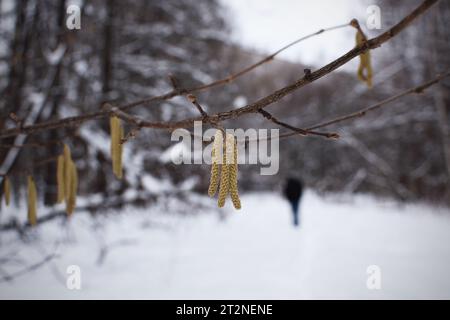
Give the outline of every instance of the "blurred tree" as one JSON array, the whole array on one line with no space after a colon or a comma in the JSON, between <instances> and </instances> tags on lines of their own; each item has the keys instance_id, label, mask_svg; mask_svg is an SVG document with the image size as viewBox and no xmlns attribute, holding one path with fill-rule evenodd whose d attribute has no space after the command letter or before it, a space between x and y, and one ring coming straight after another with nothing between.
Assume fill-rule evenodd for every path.
<instances>
[{"instance_id":1,"label":"blurred tree","mask_svg":"<svg viewBox=\"0 0 450 320\"><path fill-rule=\"evenodd\" d=\"M0 79L0 89L5 98L1 100L0 109L3 116L13 112L21 119L26 119L34 109L38 109L34 122L92 111L106 101L129 101L161 93L171 87L167 76L173 74L183 86L192 86L225 74L226 66L221 63L221 53L228 33L218 1L203 1L185 0L176 2L135 0L124 2L112 0L82 2L81 30L70 30L66 28L66 1L44 0L21 0L13 3L11 11L2 12L3 24L10 27L3 29L2 45L9 49L2 58L8 62L1 72L8 72L7 81ZM109 149L104 147L109 129L107 121L88 124L79 130L75 127L41 133L28 138L27 142L44 142L61 140L70 144L84 183L80 185L82 194L90 194L99 192L120 193L127 188L142 188L141 178L146 174L139 170L147 168L155 174L168 173L143 163L155 163L160 153L170 142L166 135L143 130L137 139L127 145L134 158L126 157L125 169L134 168L129 180L118 183L110 173ZM33 166L61 152L61 145L51 144L38 148L21 148L14 159L9 172L33 171ZM175 118L193 114L190 106L185 106L174 100L161 108L141 108L140 113L149 118L162 119ZM40 191L45 189L45 204L54 204L56 195L55 162L48 162L44 170L35 170ZM1 117L0 130L15 124L10 118ZM15 139L8 139L1 142L7 144L13 144ZM0 163L6 158L7 153L1 152ZM151 152L141 145L151 144ZM24 176L19 175L16 182L23 182Z\"/></svg>"},{"instance_id":2,"label":"blurred tree","mask_svg":"<svg viewBox=\"0 0 450 320\"><path fill-rule=\"evenodd\" d=\"M43 0L18 0L1 12L3 30L0 47L8 48L0 56L0 88L2 95L0 110L4 115L14 112L19 120L38 122L96 111L105 101L121 104L166 92L171 89L170 74L184 88L206 83L225 76L260 59L261 55L230 43L226 18L218 0L147 1L143 0L119 1L115 0L82 2L81 30L68 30L65 25L67 1ZM342 139L337 142L308 137L297 137L282 141L280 147L280 175L262 177L253 166L242 166L243 189L272 189L293 172L302 177L306 184L322 191L368 192L405 199L423 199L448 202L450 189L449 110L448 81L444 81L437 90L419 97L407 97L384 109L353 122L329 128L341 132ZM26 140L24 136L2 140L3 144L44 143L40 148L11 148L0 154L0 172L17 173L13 186L24 185L25 174L31 172L35 175L39 190L45 190L45 204L53 204L56 194L54 162L49 161L62 151L60 141L71 144L74 159L80 171L80 193L86 195L101 193L114 198L129 190L138 193L146 189L149 178L165 179L176 185L194 176L196 190L205 191L208 181L207 166L192 166L189 170L160 160L161 153L171 146L167 132L152 130L140 130L136 139L127 142L124 157L125 180L119 181L112 174L109 152L109 121L102 120L33 135ZM448 2L441 1L436 9L419 20L398 37L381 48L373 51L375 86L370 91L357 80L355 74L333 72L320 81L281 100L273 114L295 126L305 127L370 105L433 76L448 67L449 31L444 27L450 12ZM256 100L302 77L305 66L277 59L228 85L199 94L199 99L208 113L227 110ZM159 121L178 120L198 114L182 96L156 104L148 103L133 110L144 118ZM381 0L383 32L409 12L413 5ZM243 117L235 121L224 121L226 127L255 128L276 127L261 117ZM7 116L0 118L0 130L18 124ZM39 168L43 162L45 170Z\"/></svg>"}]
</instances>

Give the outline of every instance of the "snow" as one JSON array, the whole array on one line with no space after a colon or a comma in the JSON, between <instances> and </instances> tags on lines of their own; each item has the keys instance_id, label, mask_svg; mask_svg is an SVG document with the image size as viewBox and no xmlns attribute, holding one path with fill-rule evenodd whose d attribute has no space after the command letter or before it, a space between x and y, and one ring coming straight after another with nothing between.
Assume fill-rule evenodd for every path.
<instances>
[{"instance_id":1,"label":"snow","mask_svg":"<svg viewBox=\"0 0 450 320\"><path fill-rule=\"evenodd\" d=\"M359 299L436 298L450 298L450 213L448 209L431 207L419 204L402 205L365 196L336 195L324 197L308 190L302 204L301 229L295 229L291 224L288 204L275 193L248 194L242 197L243 209L236 212L228 205L220 216L210 208L198 214L189 214L189 206L185 215L172 214L171 201L145 209L125 209L119 214L99 215L95 219L86 214L75 214L69 224L63 225L57 221L42 225L34 231L27 243L18 242L13 232L1 236L0 258L19 250L17 259L26 259L29 264L37 262L57 246L58 257L50 263L11 281L0 283L0 298L46 298L69 299L115 298L188 299L254 299L355 298ZM66 289L66 267L77 264L81 269L81 290ZM380 266L381 274L381 290L369 290L366 286L367 268L372 265ZM17 264L1 265L1 271L11 273L21 268ZM213 205L213 200L201 198L205 204Z\"/></svg>"},{"instance_id":2,"label":"snow","mask_svg":"<svg viewBox=\"0 0 450 320\"><path fill-rule=\"evenodd\" d=\"M66 51L66 46L61 44L53 51L47 50L44 51L44 55L47 61L50 65L55 66L60 63L60 62L64 55Z\"/></svg>"},{"instance_id":3,"label":"snow","mask_svg":"<svg viewBox=\"0 0 450 320\"><path fill-rule=\"evenodd\" d=\"M172 163L172 162L176 163L181 162L184 157L183 155L190 154L191 151L189 146L183 141L180 142L173 145L168 148L164 152L163 151L159 157L159 161L166 164L167 163Z\"/></svg>"},{"instance_id":4,"label":"snow","mask_svg":"<svg viewBox=\"0 0 450 320\"><path fill-rule=\"evenodd\" d=\"M244 96L240 95L235 98L233 102L233 107L237 109L237 108L241 108L248 104L247 98Z\"/></svg>"},{"instance_id":5,"label":"snow","mask_svg":"<svg viewBox=\"0 0 450 320\"><path fill-rule=\"evenodd\" d=\"M165 191L168 191L173 190L173 186L169 180L161 180L156 178L149 174L147 174L142 177L142 183L146 190L152 193L159 194Z\"/></svg>"}]
</instances>

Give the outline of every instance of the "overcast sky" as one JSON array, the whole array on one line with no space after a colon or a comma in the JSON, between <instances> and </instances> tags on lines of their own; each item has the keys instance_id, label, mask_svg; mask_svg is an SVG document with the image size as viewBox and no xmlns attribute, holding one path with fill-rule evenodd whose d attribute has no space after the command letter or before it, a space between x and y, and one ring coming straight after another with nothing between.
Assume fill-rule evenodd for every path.
<instances>
[{"instance_id":1,"label":"overcast sky","mask_svg":"<svg viewBox=\"0 0 450 320\"><path fill-rule=\"evenodd\" d=\"M280 48L295 39L321 29L348 22L354 17L358 18L361 22L365 21L367 4L362 1L352 0L317 0L313 1L299 0L222 0L223 5L228 9L228 13L233 30L233 40L247 48L256 49L264 53L270 53ZM351 27L328 32L307 40L281 54L281 58L310 65L321 66L331 61L346 52L354 46L354 39L355 31Z\"/></svg>"}]
</instances>

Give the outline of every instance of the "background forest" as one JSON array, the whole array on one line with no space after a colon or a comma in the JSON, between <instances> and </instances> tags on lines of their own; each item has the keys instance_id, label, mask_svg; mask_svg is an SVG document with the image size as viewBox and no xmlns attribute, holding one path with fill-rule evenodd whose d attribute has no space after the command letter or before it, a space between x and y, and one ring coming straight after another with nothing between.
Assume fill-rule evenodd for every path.
<instances>
[{"instance_id":1,"label":"background forest","mask_svg":"<svg viewBox=\"0 0 450 320\"><path fill-rule=\"evenodd\" d=\"M233 40L233 16L224 0L127 0L92 0L88 1L50 0L0 0L0 132L24 124L37 123L101 110L103 103L121 105L170 91L173 85L170 79L175 79L181 88L190 88L223 78L273 53L253 49ZM242 195L250 195L242 208L256 211L262 204L274 212L283 207L266 192L280 193L288 176L300 177L315 196L331 195L349 198L365 195L399 203L438 206L448 215L450 200L450 83L448 77L421 93L406 96L360 118L335 124L326 129L340 134L339 140L299 135L280 141L280 171L276 175L262 176L257 165L239 165L239 189ZM79 177L77 212L89 213L97 232L98 224L97 215L155 208L168 213L219 212L221 219L230 212L216 209L215 201L204 199L208 189L210 165L176 165L167 159L174 145L167 130L142 129L125 144L123 157L124 177L120 181L113 174L110 152L109 119L105 117L77 125L0 139L0 186L9 177L12 188L12 208L6 209L3 200L0 205L0 232L18 231L20 240L30 241L26 229L26 211L27 175L32 174L37 184L40 222L52 221L65 215L64 207L57 205L56 157L62 152L63 142L70 146ZM448 71L450 64L450 1L440 1L397 36L371 52L374 75L373 87L369 88L356 77L356 69L342 68L287 96L267 109L276 117L296 127L304 128L367 107ZM225 85L196 93L197 99L209 114L244 106L302 77L305 69L316 70L329 62L313 65L277 58ZM185 97L179 96L169 100L142 104L131 111L142 118L154 121L174 121L197 116L198 112ZM366 30L364 11L358 18L364 31L371 38L389 29L423 1L370 1L382 8L382 30ZM226 128L280 128L257 113L222 122ZM78 4L81 10L81 30L69 30L66 26L68 4ZM108 246L100 240L98 264L105 259ZM450 260L448 245L432 252L441 252L447 264ZM293 40L307 34L285 27ZM318 16L316 29L332 27ZM347 31L353 42L355 30L349 26ZM164 223L145 225L158 229ZM254 198L253 194L261 194L261 202ZM276 221L267 219L264 228ZM315 211L317 198L310 201ZM362 205L356 209L362 213L366 208ZM133 128L126 124L124 129L128 132ZM431 231L440 224L430 224Z\"/></svg>"},{"instance_id":2,"label":"background forest","mask_svg":"<svg viewBox=\"0 0 450 320\"><path fill-rule=\"evenodd\" d=\"M262 58L262 54L252 52L228 42L230 29L227 23L227 12L218 1L88 1L82 7L82 30L74 31L65 28L67 1L47 1L17 0L4 3L1 13L0 65L1 115L0 129L16 125L8 116L12 111L19 119L32 118L36 122L93 111L106 101L125 103L170 90L169 74L175 76L184 87L190 87L223 77ZM262 177L252 165L243 167L243 190L272 189L279 186L284 176L296 174L302 177L311 188L322 191L366 192L408 200L448 201L450 189L449 113L448 80L433 89L434 94L408 97L377 113L336 127L343 138L338 141L326 141L319 138L297 137L281 141L281 171L279 175ZM128 190L143 191L146 174L177 186L190 178L195 190L204 193L208 182L208 166L194 166L187 171L181 166L161 162L160 156L172 143L167 132L143 130L127 145L124 181L117 181L111 173L109 154L103 143L109 137L107 120L89 122L83 126L45 132L26 138L26 143L39 145L20 149L11 166L2 165L1 174L9 174L16 189L23 188L24 170L34 172L45 203L52 206L56 198L55 161L47 161L61 151L58 141L70 142L80 176L80 195L101 194L120 197ZM290 124L301 127L364 107L428 79L449 66L448 55L438 53L449 51L449 32L445 22L450 12L450 5L442 0L438 8L407 29L405 34L373 53L375 85L370 91L349 72L336 72L307 89L285 98L273 112L279 119L290 119ZM251 102L296 79L306 66L277 60L227 86L216 88L199 96L207 111L221 111L242 101ZM180 119L196 112L182 97L170 101L141 107L136 110L143 118L159 120ZM401 18L413 4L382 1L384 26L388 27ZM241 120L227 123L230 127L268 127L263 118L247 117ZM0 162L5 160L13 139L2 139Z\"/></svg>"}]
</instances>

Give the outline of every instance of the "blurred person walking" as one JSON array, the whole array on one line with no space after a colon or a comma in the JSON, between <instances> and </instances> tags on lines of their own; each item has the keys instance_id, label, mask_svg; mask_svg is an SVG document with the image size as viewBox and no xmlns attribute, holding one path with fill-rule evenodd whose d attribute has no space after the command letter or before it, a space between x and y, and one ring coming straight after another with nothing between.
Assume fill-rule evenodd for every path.
<instances>
[{"instance_id":1,"label":"blurred person walking","mask_svg":"<svg viewBox=\"0 0 450 320\"><path fill-rule=\"evenodd\" d=\"M289 177L287 180L284 190L284 195L290 203L291 205L293 217L293 223L296 228L299 224L299 207L301 198L303 191L303 183L300 179Z\"/></svg>"}]
</instances>

